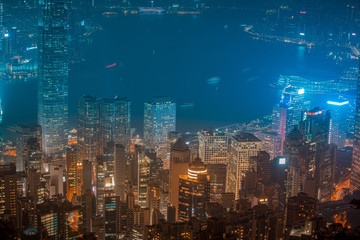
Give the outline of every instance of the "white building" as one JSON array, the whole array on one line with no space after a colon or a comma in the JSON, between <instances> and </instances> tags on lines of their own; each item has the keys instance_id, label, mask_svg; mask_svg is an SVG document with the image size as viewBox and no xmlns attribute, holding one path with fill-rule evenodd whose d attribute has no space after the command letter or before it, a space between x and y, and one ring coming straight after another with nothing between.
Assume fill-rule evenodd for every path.
<instances>
[{"instance_id":1,"label":"white building","mask_svg":"<svg viewBox=\"0 0 360 240\"><path fill-rule=\"evenodd\" d=\"M230 156L228 168L227 172L227 192L231 192L235 193L235 199L239 199L239 190L241 190L242 182L246 172L249 171L250 165L250 158L258 155L258 152L262 150L262 142L256 137L252 134L244 132L232 137L231 141L230 150Z\"/></svg>"}]
</instances>

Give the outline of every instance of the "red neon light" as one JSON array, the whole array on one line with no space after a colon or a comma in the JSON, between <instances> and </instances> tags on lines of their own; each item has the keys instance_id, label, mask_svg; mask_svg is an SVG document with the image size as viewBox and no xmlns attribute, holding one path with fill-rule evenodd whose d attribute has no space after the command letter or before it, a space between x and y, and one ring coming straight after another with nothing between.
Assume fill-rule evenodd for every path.
<instances>
[{"instance_id":1,"label":"red neon light","mask_svg":"<svg viewBox=\"0 0 360 240\"><path fill-rule=\"evenodd\" d=\"M116 66L116 61L115 63L110 65L106 66L106 68L111 68L115 66Z\"/></svg>"}]
</instances>

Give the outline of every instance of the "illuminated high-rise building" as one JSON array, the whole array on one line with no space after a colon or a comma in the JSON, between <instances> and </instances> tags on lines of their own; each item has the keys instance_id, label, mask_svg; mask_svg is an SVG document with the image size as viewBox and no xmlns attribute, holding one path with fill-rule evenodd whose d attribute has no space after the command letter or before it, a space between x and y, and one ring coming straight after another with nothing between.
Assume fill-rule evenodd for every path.
<instances>
[{"instance_id":1,"label":"illuminated high-rise building","mask_svg":"<svg viewBox=\"0 0 360 240\"><path fill-rule=\"evenodd\" d=\"M3 156L4 146L3 129L4 129L3 122L3 112L1 104L1 97L0 100L0 162L3 162Z\"/></svg>"},{"instance_id":2,"label":"illuminated high-rise building","mask_svg":"<svg viewBox=\"0 0 360 240\"><path fill-rule=\"evenodd\" d=\"M68 201L72 201L73 196L75 195L79 192L78 188L80 188L79 184L80 185L78 180L80 176L79 175L80 173L78 167L82 164L79 160L79 152L75 145L71 147L67 149L66 158L66 174L67 172L66 179L67 195Z\"/></svg>"},{"instance_id":3,"label":"illuminated high-rise building","mask_svg":"<svg viewBox=\"0 0 360 240\"><path fill-rule=\"evenodd\" d=\"M305 106L304 96L306 91L302 88L294 87L290 85L283 89L281 97L281 103L285 103L288 107L292 107L293 114L292 115L292 125L295 126L298 124L301 119L301 114ZM290 132L292 129L291 127Z\"/></svg>"},{"instance_id":4,"label":"illuminated high-rise building","mask_svg":"<svg viewBox=\"0 0 360 240\"><path fill-rule=\"evenodd\" d=\"M37 215L37 219L38 217L39 221L46 231L48 236L53 238L54 239L59 239L59 231L60 231L59 227L60 217L58 213L58 212L51 211L50 209L42 207L38 212Z\"/></svg>"},{"instance_id":5,"label":"illuminated high-rise building","mask_svg":"<svg viewBox=\"0 0 360 240\"><path fill-rule=\"evenodd\" d=\"M307 219L316 216L316 199L309 197L306 193L300 192L302 193L299 193L295 196L288 198L286 211L285 218L285 231L286 231L288 235L292 227L296 226L300 227L305 225L306 218Z\"/></svg>"},{"instance_id":6,"label":"illuminated high-rise building","mask_svg":"<svg viewBox=\"0 0 360 240\"><path fill-rule=\"evenodd\" d=\"M115 144L120 144L125 146L125 149L128 153L130 150L130 135L131 127L130 129L131 107L131 103L128 99L124 98L116 98L118 97L114 98L115 110L115 117L114 134L113 139Z\"/></svg>"},{"instance_id":7,"label":"illuminated high-rise building","mask_svg":"<svg viewBox=\"0 0 360 240\"><path fill-rule=\"evenodd\" d=\"M87 190L82 194L81 199L81 203L83 211L83 220L84 232L92 232L92 219L95 214L96 216L96 212L95 205L96 204L95 197L92 191L91 190Z\"/></svg>"},{"instance_id":8,"label":"illuminated high-rise building","mask_svg":"<svg viewBox=\"0 0 360 240\"><path fill-rule=\"evenodd\" d=\"M150 173L150 159L147 155L145 151L146 150L142 148L139 152L137 158L138 156L138 205L141 207L147 207L148 203L147 204L147 199L149 187Z\"/></svg>"},{"instance_id":9,"label":"illuminated high-rise building","mask_svg":"<svg viewBox=\"0 0 360 240\"><path fill-rule=\"evenodd\" d=\"M226 192L226 186L227 168L227 164L210 164L206 165L208 172L209 177L210 175L210 200L213 202L220 202L221 200L221 194Z\"/></svg>"},{"instance_id":10,"label":"illuminated high-rise building","mask_svg":"<svg viewBox=\"0 0 360 240\"><path fill-rule=\"evenodd\" d=\"M210 195L211 201L220 201L220 194L225 192L226 180L226 170L228 162L228 142L229 142L227 134L215 129L213 130L204 130L200 131L198 138L199 144L198 152L199 156L207 167L210 178Z\"/></svg>"},{"instance_id":11,"label":"illuminated high-rise building","mask_svg":"<svg viewBox=\"0 0 360 240\"><path fill-rule=\"evenodd\" d=\"M125 98L116 98L112 99L101 99L100 102L100 139L100 147L101 153L109 141L115 144L119 144L124 145L127 152L131 151L130 150L130 134L131 102Z\"/></svg>"},{"instance_id":12,"label":"illuminated high-rise building","mask_svg":"<svg viewBox=\"0 0 360 240\"><path fill-rule=\"evenodd\" d=\"M316 144L322 144L329 143L329 139L330 125L331 119L330 112L328 111L323 110L317 107L307 112L302 113L304 114L304 115L302 120L300 121L299 128L308 141L316 142Z\"/></svg>"},{"instance_id":13,"label":"illuminated high-rise building","mask_svg":"<svg viewBox=\"0 0 360 240\"><path fill-rule=\"evenodd\" d=\"M40 139L35 138L31 138L27 141L26 150L27 153L26 158L26 162L25 169L27 170L32 169L36 171L37 172L43 172L43 160L41 148L41 141L38 140Z\"/></svg>"},{"instance_id":14,"label":"illuminated high-rise building","mask_svg":"<svg viewBox=\"0 0 360 240\"><path fill-rule=\"evenodd\" d=\"M283 143L285 140L286 136L293 128L294 127L293 122L293 107L287 105L283 103L279 103L281 104L276 105L273 107L272 118L272 132L278 133L281 137L282 138L281 153L283 152Z\"/></svg>"},{"instance_id":15,"label":"illuminated high-rise building","mask_svg":"<svg viewBox=\"0 0 360 240\"><path fill-rule=\"evenodd\" d=\"M167 158L167 153L168 133L176 130L176 105L175 101L171 98L167 97L154 97L147 101L144 105L144 144L146 148L153 149L157 152L158 157L160 157L164 162L164 169L169 169L169 162Z\"/></svg>"},{"instance_id":16,"label":"illuminated high-rise building","mask_svg":"<svg viewBox=\"0 0 360 240\"><path fill-rule=\"evenodd\" d=\"M113 141L113 135L115 122L115 118L114 114L115 112L115 108L114 103L112 99L101 99L100 102L100 148L101 154L105 147L109 142L113 142L115 144Z\"/></svg>"},{"instance_id":17,"label":"illuminated high-rise building","mask_svg":"<svg viewBox=\"0 0 360 240\"><path fill-rule=\"evenodd\" d=\"M312 160L311 147L312 145L308 143L305 137L302 133L298 128L294 128L287 136L284 145L284 156L288 164L288 169L286 188L287 193L287 197L295 196L298 192L302 191L302 184L304 181L308 172L310 171L310 165L313 166Z\"/></svg>"},{"instance_id":18,"label":"illuminated high-rise building","mask_svg":"<svg viewBox=\"0 0 360 240\"><path fill-rule=\"evenodd\" d=\"M1 101L1 97L0 99L0 142L3 138L3 113Z\"/></svg>"},{"instance_id":19,"label":"illuminated high-rise building","mask_svg":"<svg viewBox=\"0 0 360 240\"><path fill-rule=\"evenodd\" d=\"M10 164L8 165L0 165L0 218L5 217L5 213L8 212L12 218L17 216L17 180L16 169L15 164Z\"/></svg>"},{"instance_id":20,"label":"illuminated high-rise building","mask_svg":"<svg viewBox=\"0 0 360 240\"><path fill-rule=\"evenodd\" d=\"M268 132L263 131L255 133L255 136L259 138L262 141L263 145L263 150L270 154L270 158L273 159L283 154L282 149L283 142L282 140L282 136L275 132Z\"/></svg>"},{"instance_id":21,"label":"illuminated high-rise building","mask_svg":"<svg viewBox=\"0 0 360 240\"><path fill-rule=\"evenodd\" d=\"M99 137L100 131L99 126L100 128L99 117L99 104L97 98L89 95L84 95L86 96L81 97L78 103L78 135L77 140L78 138L79 154L80 160L86 160L95 161L96 157L99 152Z\"/></svg>"},{"instance_id":22,"label":"illuminated high-rise building","mask_svg":"<svg viewBox=\"0 0 360 240\"><path fill-rule=\"evenodd\" d=\"M49 164L50 182L49 187L50 193L50 197L53 198L57 196L58 195L64 195L64 181L63 183L64 175L64 165L61 163L55 163L57 162Z\"/></svg>"},{"instance_id":23,"label":"illuminated high-rise building","mask_svg":"<svg viewBox=\"0 0 360 240\"><path fill-rule=\"evenodd\" d=\"M123 145L117 144L115 146L115 152L114 156L115 161L114 166L114 183L115 195L119 197L121 201L125 201L125 194L126 166L126 155L125 148Z\"/></svg>"},{"instance_id":24,"label":"illuminated high-rise building","mask_svg":"<svg viewBox=\"0 0 360 240\"><path fill-rule=\"evenodd\" d=\"M93 191L92 187L93 181L93 162L91 162L87 160L83 161L82 162L82 187L82 194L84 194L89 191Z\"/></svg>"},{"instance_id":25,"label":"illuminated high-rise building","mask_svg":"<svg viewBox=\"0 0 360 240\"><path fill-rule=\"evenodd\" d=\"M114 190L114 172L115 160L114 156L115 150L115 146L113 142L108 142L106 146L104 147L103 152L101 155L97 156L97 158L102 158L102 160L105 164L105 186L107 190Z\"/></svg>"},{"instance_id":26,"label":"illuminated high-rise building","mask_svg":"<svg viewBox=\"0 0 360 240\"><path fill-rule=\"evenodd\" d=\"M41 148L41 134L42 136L41 126L34 124L22 124L15 127L16 135L16 165L17 171L23 171L29 168L31 163L29 162L31 157L33 165L35 164L37 169L41 171L41 161L42 157Z\"/></svg>"},{"instance_id":27,"label":"illuminated high-rise building","mask_svg":"<svg viewBox=\"0 0 360 240\"><path fill-rule=\"evenodd\" d=\"M265 151L260 151L256 157L252 157L253 164L257 174L257 181L261 182L265 184L270 182L271 180L271 163L272 157L271 159L270 154Z\"/></svg>"},{"instance_id":28,"label":"illuminated high-rise building","mask_svg":"<svg viewBox=\"0 0 360 240\"><path fill-rule=\"evenodd\" d=\"M202 130L199 134L199 156L205 164L228 164L228 137L225 133L215 130Z\"/></svg>"},{"instance_id":29,"label":"illuminated high-rise building","mask_svg":"<svg viewBox=\"0 0 360 240\"><path fill-rule=\"evenodd\" d=\"M179 215L177 214L178 210L179 198L179 175L186 175L190 164L191 152L189 148L184 141L181 136L171 147L170 154L170 179L169 188L170 198L169 202L171 206L175 207L175 219Z\"/></svg>"},{"instance_id":30,"label":"illuminated high-rise building","mask_svg":"<svg viewBox=\"0 0 360 240\"><path fill-rule=\"evenodd\" d=\"M104 212L105 192L105 178L106 174L105 163L104 159L100 157L98 157L96 163L96 202L97 206L96 209L97 215L103 216Z\"/></svg>"},{"instance_id":31,"label":"illuminated high-rise building","mask_svg":"<svg viewBox=\"0 0 360 240\"><path fill-rule=\"evenodd\" d=\"M251 157L257 156L262 149L262 143L260 139L249 133L242 132L237 135L232 137L231 141L230 152L230 158L228 168L227 192L231 192L235 193L235 199L239 199L239 191L241 190L245 173L250 170L250 161Z\"/></svg>"},{"instance_id":32,"label":"illuminated high-rise building","mask_svg":"<svg viewBox=\"0 0 360 240\"><path fill-rule=\"evenodd\" d=\"M170 132L168 133L168 137L167 154L167 159L170 160L170 152L172 144L174 144L178 139L178 138L182 136L183 135L179 132Z\"/></svg>"},{"instance_id":33,"label":"illuminated high-rise building","mask_svg":"<svg viewBox=\"0 0 360 240\"><path fill-rule=\"evenodd\" d=\"M208 218L207 211L207 206L210 201L210 177L208 176L206 167L200 158L196 158L189 166L188 171L186 175L180 175L179 182L179 199L178 220L183 222L188 221L193 217L197 218L200 220L205 220Z\"/></svg>"},{"instance_id":34,"label":"illuminated high-rise building","mask_svg":"<svg viewBox=\"0 0 360 240\"><path fill-rule=\"evenodd\" d=\"M120 215L119 211L120 205L120 200L118 195L117 197L114 193L110 192L106 192L105 196L104 207L105 232L105 239L116 239L116 235L119 231L119 221Z\"/></svg>"},{"instance_id":35,"label":"illuminated high-rise building","mask_svg":"<svg viewBox=\"0 0 360 240\"><path fill-rule=\"evenodd\" d=\"M331 115L332 119L331 118L330 133L330 143L335 144L336 144L338 148L342 148L345 146L347 127L348 123L347 119L347 115L350 108L349 103L349 101L342 100L340 100L335 101L327 101L327 108L331 111Z\"/></svg>"},{"instance_id":36,"label":"illuminated high-rise building","mask_svg":"<svg viewBox=\"0 0 360 240\"><path fill-rule=\"evenodd\" d=\"M356 106L355 119L354 139L353 148L353 155L352 160L351 175L350 186L351 190L359 190L360 188L360 74L359 76L357 90Z\"/></svg>"},{"instance_id":37,"label":"illuminated high-rise building","mask_svg":"<svg viewBox=\"0 0 360 240\"><path fill-rule=\"evenodd\" d=\"M336 160L336 156L337 148L335 144L323 144L316 153L316 157L317 165L320 171L317 171L318 187L317 196L318 200L322 202L326 202L331 201L331 197L332 197L335 190L335 178Z\"/></svg>"},{"instance_id":38,"label":"illuminated high-rise building","mask_svg":"<svg viewBox=\"0 0 360 240\"><path fill-rule=\"evenodd\" d=\"M61 159L67 144L68 120L68 54L67 50L68 34L68 27L67 18L68 8L66 0L40 0L42 13L39 19L39 24L40 28L38 50L39 48L38 71L39 80L38 93L38 122L42 128L42 149L46 156L51 156L57 159Z\"/></svg>"}]
</instances>

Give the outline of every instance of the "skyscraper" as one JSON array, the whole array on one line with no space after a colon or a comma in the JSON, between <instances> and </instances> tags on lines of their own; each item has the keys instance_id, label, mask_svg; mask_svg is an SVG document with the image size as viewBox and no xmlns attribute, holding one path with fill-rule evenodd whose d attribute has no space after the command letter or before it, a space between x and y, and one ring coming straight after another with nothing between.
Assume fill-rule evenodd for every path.
<instances>
[{"instance_id":1,"label":"skyscraper","mask_svg":"<svg viewBox=\"0 0 360 240\"><path fill-rule=\"evenodd\" d=\"M292 114L288 114L291 112L285 104L278 104L273 107L272 120L272 131L277 133L282 136L284 142L285 137L289 130L288 127L289 124L287 124L290 119L292 123Z\"/></svg>"},{"instance_id":2,"label":"skyscraper","mask_svg":"<svg viewBox=\"0 0 360 240\"><path fill-rule=\"evenodd\" d=\"M190 165L188 171L186 175L181 175L179 179L179 202L178 217L179 221L189 221L191 217L195 217L200 220L204 220L208 218L207 213L207 205L210 200L210 180L207 171L206 166L202 162L200 158L196 158Z\"/></svg>"},{"instance_id":3,"label":"skyscraper","mask_svg":"<svg viewBox=\"0 0 360 240\"><path fill-rule=\"evenodd\" d=\"M131 103L128 99L124 98L119 98L115 97L114 101L115 107L115 116L114 135L113 139L116 145L117 144L121 144L125 146L125 149L128 153L130 150L130 130L131 107Z\"/></svg>"},{"instance_id":4,"label":"skyscraper","mask_svg":"<svg viewBox=\"0 0 360 240\"><path fill-rule=\"evenodd\" d=\"M230 158L229 162L228 169L227 191L235 193L235 199L239 199L239 191L241 190L243 182L243 178L246 172L250 170L250 158L257 156L259 152L262 148L262 144L260 140L252 134L243 132L242 132L237 135L232 137L231 141L230 154Z\"/></svg>"},{"instance_id":5,"label":"skyscraper","mask_svg":"<svg viewBox=\"0 0 360 240\"><path fill-rule=\"evenodd\" d=\"M191 152L189 148L184 141L181 136L171 147L170 154L170 181L169 185L170 191L169 190L170 196L170 204L175 207L176 211L175 216L177 218L178 207L179 201L179 176L187 173L189 166L190 162Z\"/></svg>"},{"instance_id":6,"label":"skyscraper","mask_svg":"<svg viewBox=\"0 0 360 240\"><path fill-rule=\"evenodd\" d=\"M270 154L264 151L260 151L257 156L252 158L252 161L254 161L255 168L257 175L257 181L267 184L271 179L271 161Z\"/></svg>"},{"instance_id":7,"label":"skyscraper","mask_svg":"<svg viewBox=\"0 0 360 240\"><path fill-rule=\"evenodd\" d=\"M130 125L131 103L128 99L124 98L116 98L112 99L101 99L100 102L100 139L100 146L101 152L103 151L108 142L112 141L116 144L120 144L124 145L127 152L130 150Z\"/></svg>"},{"instance_id":8,"label":"skyscraper","mask_svg":"<svg viewBox=\"0 0 360 240\"><path fill-rule=\"evenodd\" d=\"M0 141L2 140L3 136L3 113L1 101L1 97L0 100Z\"/></svg>"},{"instance_id":9,"label":"skyscraper","mask_svg":"<svg viewBox=\"0 0 360 240\"><path fill-rule=\"evenodd\" d=\"M273 107L272 120L272 132L278 133L281 136L282 140L281 149L281 153L283 153L283 144L285 140L287 134L292 130L294 126L293 121L293 108L292 106L288 106L284 103L279 103L281 104L276 105Z\"/></svg>"},{"instance_id":10,"label":"skyscraper","mask_svg":"<svg viewBox=\"0 0 360 240\"><path fill-rule=\"evenodd\" d=\"M145 152L145 151L144 147L139 151L138 158L138 205L141 207L146 207L148 204L147 199L149 187L150 173L150 159Z\"/></svg>"},{"instance_id":11,"label":"skyscraper","mask_svg":"<svg viewBox=\"0 0 360 240\"><path fill-rule=\"evenodd\" d=\"M125 190L126 170L126 157L125 148L124 146L120 144L116 144L115 147L115 152L114 157L115 155L114 172L114 182L115 186L114 187L115 191L115 195L119 197L121 201L125 201Z\"/></svg>"},{"instance_id":12,"label":"skyscraper","mask_svg":"<svg viewBox=\"0 0 360 240\"><path fill-rule=\"evenodd\" d=\"M330 143L329 142L330 123L331 119L330 112L328 111L323 110L317 107L307 112L304 112L304 114L303 118L300 122L299 126L300 130L307 139L308 141L312 141L317 143L318 144Z\"/></svg>"},{"instance_id":13,"label":"skyscraper","mask_svg":"<svg viewBox=\"0 0 360 240\"><path fill-rule=\"evenodd\" d=\"M205 164L227 164L228 160L228 138L226 134L222 132L214 130L202 130L199 134L199 156Z\"/></svg>"},{"instance_id":14,"label":"skyscraper","mask_svg":"<svg viewBox=\"0 0 360 240\"><path fill-rule=\"evenodd\" d=\"M99 104L97 98L89 95L84 95L86 96L81 97L78 103L78 142L80 153L80 160L86 160L95 161L96 157L99 152L99 135L100 131L99 112Z\"/></svg>"},{"instance_id":15,"label":"skyscraper","mask_svg":"<svg viewBox=\"0 0 360 240\"><path fill-rule=\"evenodd\" d=\"M255 136L259 138L262 141L263 145L263 150L270 154L270 158L273 159L283 154L282 149L283 145L282 136L275 132L269 132L262 131L255 133Z\"/></svg>"},{"instance_id":16,"label":"skyscraper","mask_svg":"<svg viewBox=\"0 0 360 240\"><path fill-rule=\"evenodd\" d=\"M1 218L5 216L6 211L9 211L11 217L16 217L17 213L17 186L16 182L17 182L16 168L14 164L10 164L8 165L0 165L0 214Z\"/></svg>"},{"instance_id":17,"label":"skyscraper","mask_svg":"<svg viewBox=\"0 0 360 240\"><path fill-rule=\"evenodd\" d=\"M288 134L284 143L284 155L288 164L287 184L286 189L287 193L287 197L291 197L295 195L302 190L302 184L304 181L308 172L310 171L310 166L312 166L311 169L312 173L314 170L314 157L311 153L312 145L308 143L305 137L300 130L296 127Z\"/></svg>"},{"instance_id":18,"label":"skyscraper","mask_svg":"<svg viewBox=\"0 0 360 240\"><path fill-rule=\"evenodd\" d=\"M33 151L37 150L40 155L40 163L41 161L41 127L36 124L22 124L15 127L16 134L16 165L17 171L22 171L26 170L29 166L29 157L34 154L31 150ZM37 147L33 144L39 143ZM41 169L41 165L37 167ZM32 147L34 149L28 149Z\"/></svg>"},{"instance_id":19,"label":"skyscraper","mask_svg":"<svg viewBox=\"0 0 360 240\"><path fill-rule=\"evenodd\" d=\"M104 208L105 228L105 239L116 239L116 235L119 231L119 220L120 216L119 212L120 204L119 196L117 196L111 192L105 194Z\"/></svg>"},{"instance_id":20,"label":"skyscraper","mask_svg":"<svg viewBox=\"0 0 360 240\"><path fill-rule=\"evenodd\" d=\"M175 101L171 98L167 97L154 97L147 101L144 105L144 144L146 148L155 149L157 156L161 158L164 162L164 169L169 169L169 162L167 158L167 150L168 132L175 131L176 127L176 105Z\"/></svg>"},{"instance_id":21,"label":"skyscraper","mask_svg":"<svg viewBox=\"0 0 360 240\"><path fill-rule=\"evenodd\" d=\"M298 124L301 119L301 113L305 106L304 102L304 98L305 90L302 88L294 87L290 85L283 89L281 97L281 103L285 103L288 107L293 107L292 125L295 126ZM292 129L291 127L290 132Z\"/></svg>"},{"instance_id":22,"label":"skyscraper","mask_svg":"<svg viewBox=\"0 0 360 240\"><path fill-rule=\"evenodd\" d=\"M345 146L347 127L348 123L347 119L347 115L350 108L349 105L349 101L339 100L335 101L327 101L327 106L331 113L332 121L331 119L330 139L330 143L336 144L338 148L342 148Z\"/></svg>"},{"instance_id":23,"label":"skyscraper","mask_svg":"<svg viewBox=\"0 0 360 240\"><path fill-rule=\"evenodd\" d=\"M98 215L102 216L104 215L104 211L105 189L105 173L106 175L105 168L105 163L104 159L100 156L101 157L97 158L96 165L96 205L97 203L96 211Z\"/></svg>"},{"instance_id":24,"label":"skyscraper","mask_svg":"<svg viewBox=\"0 0 360 240\"><path fill-rule=\"evenodd\" d=\"M331 120L330 111L324 111L319 108L315 108L307 112L305 112L299 125L301 131L308 141L308 150L305 155L308 159L305 167L307 178L304 185L304 191L311 197L317 198L321 201L330 201L334 189L335 179L335 169L336 145L329 145L330 140Z\"/></svg>"},{"instance_id":25,"label":"skyscraper","mask_svg":"<svg viewBox=\"0 0 360 240\"><path fill-rule=\"evenodd\" d=\"M77 195L79 186L78 178L80 177L79 175L78 166L82 163L80 162L79 161L79 155L78 150L75 146L71 146L73 147L67 149L66 158L66 166L67 174L66 179L67 191L67 195L68 201L70 201L71 202L74 195Z\"/></svg>"},{"instance_id":26,"label":"skyscraper","mask_svg":"<svg viewBox=\"0 0 360 240\"><path fill-rule=\"evenodd\" d=\"M207 167L211 182L210 185L210 195L211 201L216 201L220 200L220 194L225 192L226 180L226 170L228 162L228 138L227 134L217 130L202 130L199 134L199 156Z\"/></svg>"},{"instance_id":27,"label":"skyscraper","mask_svg":"<svg viewBox=\"0 0 360 240\"><path fill-rule=\"evenodd\" d=\"M113 141L113 136L115 121L115 115L114 117L115 108L114 103L112 99L101 99L100 102L100 152L103 153L104 149L108 144L109 142L113 142L113 144L115 144Z\"/></svg>"},{"instance_id":28,"label":"skyscraper","mask_svg":"<svg viewBox=\"0 0 360 240\"><path fill-rule=\"evenodd\" d=\"M63 0L43 0L41 6L42 13L39 22L40 29L39 36L39 43L38 47L39 51L38 70L39 79L38 94L38 122L42 127L42 148L46 156L52 156L58 159L62 157L67 142L68 120L68 55L67 51L68 33L67 13L68 11L67 1Z\"/></svg>"},{"instance_id":29,"label":"skyscraper","mask_svg":"<svg viewBox=\"0 0 360 240\"><path fill-rule=\"evenodd\" d=\"M325 144L320 147L319 151L317 151L317 168L320 170L317 172L318 186L318 201L325 202L330 201L332 196L335 189L335 179L336 157L337 147L333 144Z\"/></svg>"}]
</instances>

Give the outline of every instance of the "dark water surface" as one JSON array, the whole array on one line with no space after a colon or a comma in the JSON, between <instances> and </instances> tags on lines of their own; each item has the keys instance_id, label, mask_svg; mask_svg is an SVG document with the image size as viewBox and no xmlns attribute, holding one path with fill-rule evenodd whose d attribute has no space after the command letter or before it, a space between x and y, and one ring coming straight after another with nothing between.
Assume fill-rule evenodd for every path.
<instances>
[{"instance_id":1,"label":"dark water surface","mask_svg":"<svg viewBox=\"0 0 360 240\"><path fill-rule=\"evenodd\" d=\"M199 16L185 15L180 16L176 15L126 15L102 20L103 31L95 33L93 44L87 49L84 63L72 65L69 75L69 98L71 123L75 127L77 98L87 93L102 97L128 97L133 103L132 111L133 117L132 126L142 130L143 112L143 103L148 97L163 95L174 97L177 102L177 126L179 131L197 130L203 128L220 126L250 120L270 113L274 104L279 100L278 91L269 87L269 83L277 79L280 74L298 75L318 79L336 79L339 71L333 63L326 60L324 50L314 48L310 50L298 46L254 40L242 30L241 24L251 24L252 17L236 12L209 12ZM7 85L3 88L3 99L7 122L36 121L36 84L32 82ZM115 67L105 68L115 63Z\"/></svg>"}]
</instances>

